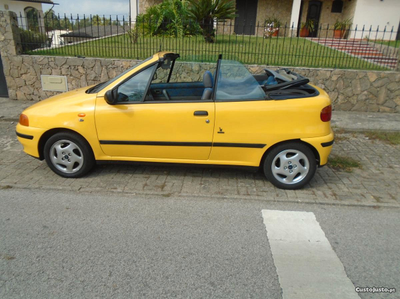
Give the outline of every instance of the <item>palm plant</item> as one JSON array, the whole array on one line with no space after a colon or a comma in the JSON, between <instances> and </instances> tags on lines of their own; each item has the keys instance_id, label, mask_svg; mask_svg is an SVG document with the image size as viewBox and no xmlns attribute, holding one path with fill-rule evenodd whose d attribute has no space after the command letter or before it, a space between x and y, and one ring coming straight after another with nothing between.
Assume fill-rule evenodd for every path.
<instances>
[{"instance_id":1,"label":"palm plant","mask_svg":"<svg viewBox=\"0 0 400 299\"><path fill-rule=\"evenodd\" d=\"M140 34L152 36L162 35L178 37L182 37L186 35L192 35L199 31L197 22L191 22L188 16L187 5L186 1L176 0L166 0L159 4L150 7L145 14L138 15L137 22L137 28L135 28L136 34Z\"/></svg>"},{"instance_id":2,"label":"palm plant","mask_svg":"<svg viewBox=\"0 0 400 299\"><path fill-rule=\"evenodd\" d=\"M350 19L341 20L337 19L334 25L334 30L344 30L349 29L352 24L352 18L348 18Z\"/></svg>"},{"instance_id":3,"label":"palm plant","mask_svg":"<svg viewBox=\"0 0 400 299\"><path fill-rule=\"evenodd\" d=\"M235 2L231 0L188 0L190 5L188 10L190 15L194 20L198 22L202 30L202 34L206 42L213 43L215 36L214 23L214 19L222 20L235 18L236 16Z\"/></svg>"}]
</instances>

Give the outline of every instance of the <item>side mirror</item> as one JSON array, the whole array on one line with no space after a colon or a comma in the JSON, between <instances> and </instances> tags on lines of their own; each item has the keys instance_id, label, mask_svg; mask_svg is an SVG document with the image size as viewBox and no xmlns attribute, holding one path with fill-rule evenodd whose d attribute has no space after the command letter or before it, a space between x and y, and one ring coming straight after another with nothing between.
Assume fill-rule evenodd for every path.
<instances>
[{"instance_id":1,"label":"side mirror","mask_svg":"<svg viewBox=\"0 0 400 299\"><path fill-rule=\"evenodd\" d=\"M110 105L114 105L117 104L118 98L118 88L113 88L115 89L109 90L105 93L105 98L106 102Z\"/></svg>"}]
</instances>

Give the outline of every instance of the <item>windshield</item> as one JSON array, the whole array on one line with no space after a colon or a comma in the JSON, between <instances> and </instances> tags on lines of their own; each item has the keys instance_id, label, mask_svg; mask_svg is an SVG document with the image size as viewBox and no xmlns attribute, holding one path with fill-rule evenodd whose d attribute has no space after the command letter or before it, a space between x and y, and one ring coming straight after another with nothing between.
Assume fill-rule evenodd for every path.
<instances>
[{"instance_id":1,"label":"windshield","mask_svg":"<svg viewBox=\"0 0 400 299\"><path fill-rule=\"evenodd\" d=\"M153 58L152 56L136 64L122 73L112 79L111 79L108 81L100 83L91 88L86 91L86 93L96 93L98 92L107 86L111 84L135 68Z\"/></svg>"},{"instance_id":2,"label":"windshield","mask_svg":"<svg viewBox=\"0 0 400 299\"><path fill-rule=\"evenodd\" d=\"M216 96L216 100L258 100L265 99L265 93L257 81L251 73L247 69L244 65L239 62L230 60L221 60L220 65L219 74L217 79Z\"/></svg>"}]
</instances>

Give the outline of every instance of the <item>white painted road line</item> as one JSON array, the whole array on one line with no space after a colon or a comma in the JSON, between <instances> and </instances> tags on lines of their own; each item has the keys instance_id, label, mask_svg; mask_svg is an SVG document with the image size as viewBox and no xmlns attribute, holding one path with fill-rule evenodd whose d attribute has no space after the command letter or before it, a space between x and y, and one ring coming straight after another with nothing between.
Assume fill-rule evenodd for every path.
<instances>
[{"instance_id":1,"label":"white painted road line","mask_svg":"<svg viewBox=\"0 0 400 299\"><path fill-rule=\"evenodd\" d=\"M318 298L336 298L341 299L360 298L356 292L354 286L346 274L343 265L334 251L316 219L314 213L306 212L262 210L262 214L273 256L283 294L283 299L298 299L305 298L309 299Z\"/></svg>"}]
</instances>

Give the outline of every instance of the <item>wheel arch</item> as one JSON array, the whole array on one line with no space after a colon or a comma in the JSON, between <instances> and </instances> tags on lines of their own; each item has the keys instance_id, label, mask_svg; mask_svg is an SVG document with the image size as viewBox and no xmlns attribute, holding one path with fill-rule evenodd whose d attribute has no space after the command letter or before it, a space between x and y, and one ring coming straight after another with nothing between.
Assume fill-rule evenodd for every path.
<instances>
[{"instance_id":1,"label":"wheel arch","mask_svg":"<svg viewBox=\"0 0 400 299\"><path fill-rule=\"evenodd\" d=\"M91 145L84 136L73 130L64 128L55 128L47 131L41 136L38 145L39 160L44 160L44 148L47 141L50 138L54 135L58 133L71 133L80 136L89 146L91 152L94 158L94 153Z\"/></svg>"},{"instance_id":2,"label":"wheel arch","mask_svg":"<svg viewBox=\"0 0 400 299\"><path fill-rule=\"evenodd\" d=\"M282 145L283 144L296 142L297 143L305 145L312 151L316 160L317 165L320 166L320 156L316 148L310 144L299 139L290 139L292 140L287 140L280 142L276 143L268 148L264 153L260 161L259 167L262 167L266 158L271 151L278 146Z\"/></svg>"}]
</instances>

